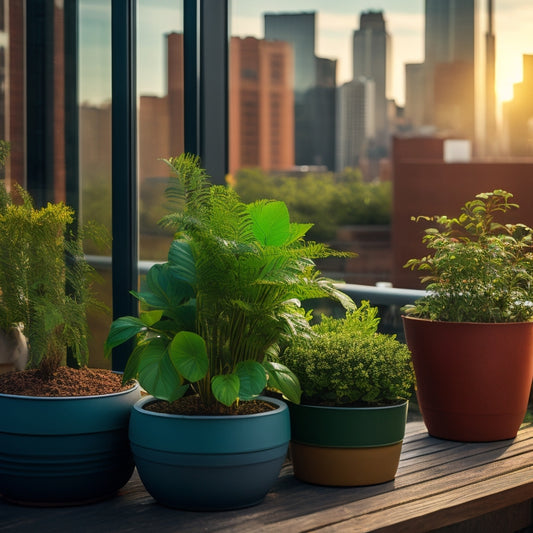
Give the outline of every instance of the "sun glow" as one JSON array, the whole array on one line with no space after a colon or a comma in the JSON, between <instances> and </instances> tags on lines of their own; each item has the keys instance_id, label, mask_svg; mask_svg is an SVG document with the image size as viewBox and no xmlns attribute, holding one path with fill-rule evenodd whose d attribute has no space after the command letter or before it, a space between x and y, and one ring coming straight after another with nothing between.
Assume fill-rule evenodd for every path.
<instances>
[{"instance_id":1,"label":"sun glow","mask_svg":"<svg viewBox=\"0 0 533 533\"><path fill-rule=\"evenodd\" d=\"M496 91L497 99L501 102L511 100L513 97L513 88L514 84L519 83L523 80L523 65L522 54L518 51L514 54L509 54L497 62L496 85Z\"/></svg>"}]
</instances>

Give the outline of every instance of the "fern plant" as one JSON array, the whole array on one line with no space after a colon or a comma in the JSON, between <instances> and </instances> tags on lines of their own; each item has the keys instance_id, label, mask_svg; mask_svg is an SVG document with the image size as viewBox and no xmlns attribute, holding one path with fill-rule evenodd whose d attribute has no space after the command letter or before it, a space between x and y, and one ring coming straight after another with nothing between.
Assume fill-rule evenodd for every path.
<instances>
[{"instance_id":1,"label":"fern plant","mask_svg":"<svg viewBox=\"0 0 533 533\"><path fill-rule=\"evenodd\" d=\"M308 298L329 297L337 299L347 307L353 306L352 301L316 271L313 259L338 254L324 245L305 241L304 236L312 225L291 223L286 205L282 202L262 200L249 204L243 203L234 191L225 187L211 185L196 156L185 154L167 161L174 173L166 194L176 210L162 219L161 224L175 230L175 239L171 245L166 263L154 265L147 274L145 288L135 295L141 302L141 317L121 317L112 324L106 344L106 351L136 336L136 345L127 363L124 379L138 378L142 386L155 397L171 402L177 400L191 387L205 406L231 406L240 401L254 399L267 386L278 390L294 401L299 401L299 384L289 369L270 359L283 343L296 336L308 337L312 332L306 315L299 303Z\"/></svg>"},{"instance_id":2,"label":"fern plant","mask_svg":"<svg viewBox=\"0 0 533 533\"><path fill-rule=\"evenodd\" d=\"M29 351L28 368L39 368L45 378L51 376L59 366L66 363L67 348L71 350L72 355L81 367L88 363L88 328L86 314L89 305L102 306L92 295L90 288L95 273L83 257L82 240L87 234L102 239L102 230L91 225L74 232L74 211L62 203L50 204L40 209L34 208L31 196L22 187L15 185L9 194L2 183L0 187L0 329L7 335L11 335L14 328L19 328L27 339Z\"/></svg>"}]
</instances>

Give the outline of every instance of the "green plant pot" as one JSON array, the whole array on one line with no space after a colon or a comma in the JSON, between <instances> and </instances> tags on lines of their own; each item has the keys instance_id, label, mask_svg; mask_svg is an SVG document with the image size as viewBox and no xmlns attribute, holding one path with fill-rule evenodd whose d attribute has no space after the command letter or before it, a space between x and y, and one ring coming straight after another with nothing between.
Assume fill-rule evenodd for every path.
<instances>
[{"instance_id":1,"label":"green plant pot","mask_svg":"<svg viewBox=\"0 0 533 533\"><path fill-rule=\"evenodd\" d=\"M403 317L403 324L417 379L417 397L426 427L432 436L459 441L491 441L515 438L527 410L533 374L533 322L513 323L461 323L433 321L410 317Z\"/></svg>"},{"instance_id":2,"label":"green plant pot","mask_svg":"<svg viewBox=\"0 0 533 533\"><path fill-rule=\"evenodd\" d=\"M99 500L115 494L129 479L133 473L134 465L128 442L128 424L132 405L140 398L140 387L136 385L131 389L117 393L99 396L73 397L34 397L0 394L0 494L9 501L26 505L48 506L81 504Z\"/></svg>"},{"instance_id":3,"label":"green plant pot","mask_svg":"<svg viewBox=\"0 0 533 533\"><path fill-rule=\"evenodd\" d=\"M222 510L247 507L261 502L276 480L287 453L290 436L289 412L286 403L273 398L261 398L279 407L275 410L259 414L232 416L190 416L155 413L144 409L145 405L155 400L152 396L138 401L133 408L130 425L130 442L140 477L148 492L160 503L169 507L192 510Z\"/></svg>"},{"instance_id":4,"label":"green plant pot","mask_svg":"<svg viewBox=\"0 0 533 533\"><path fill-rule=\"evenodd\" d=\"M289 404L291 419L291 454L295 476L300 480L315 484L333 486L356 486L377 484L393 480L398 467L407 416L408 401L396 405L381 407L329 407Z\"/></svg>"}]
</instances>

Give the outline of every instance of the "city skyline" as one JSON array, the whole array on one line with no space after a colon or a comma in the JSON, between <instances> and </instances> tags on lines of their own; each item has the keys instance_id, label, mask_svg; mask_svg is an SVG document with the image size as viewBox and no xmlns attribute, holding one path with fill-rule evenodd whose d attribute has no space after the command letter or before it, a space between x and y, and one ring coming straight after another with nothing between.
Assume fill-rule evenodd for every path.
<instances>
[{"instance_id":1,"label":"city skyline","mask_svg":"<svg viewBox=\"0 0 533 533\"><path fill-rule=\"evenodd\" d=\"M293 0L288 4L279 0L271 0L267 8L262 0L232 0L231 35L262 37L262 12L317 11L317 52L319 56L337 59L338 86L351 79L351 43L353 30L358 29L360 13L368 10L383 11L388 30L392 39L392 63L393 67L392 96L403 106L405 95L405 63L424 62L424 0L382 0L378 2L366 0L338 0L334 3L321 0ZM533 20L533 4L528 0L495 0L494 5L494 31L496 39L496 89L499 102L511 99L513 84L522 81L522 54L533 54L533 43L525 23L520 26L517 21ZM478 10L478 36L477 43L479 60L484 60L484 35L487 27L486 0L477 0Z\"/></svg>"},{"instance_id":2,"label":"city skyline","mask_svg":"<svg viewBox=\"0 0 533 533\"><path fill-rule=\"evenodd\" d=\"M307 12L315 10L318 14L318 35L316 52L318 56L337 60L337 86L351 79L351 52L352 34L359 26L359 18L362 11L383 10L388 30L392 38L392 61L393 65L392 96L403 106L405 97L405 64L422 62L424 58L424 0L337 0L333 3L322 0L293 0L289 3L278 0L271 0L266 8L264 0L231 0L231 35L243 37L248 35L263 38L263 12ZM494 0L494 30L496 41L496 87L498 103L512 99L513 84L522 81L522 59L524 54L533 54L533 43L526 21L533 20L533 3L528 0ZM176 0L139 0L138 18L142 21L138 29L140 48L138 52L140 68L138 88L140 94L163 95L165 90L164 33L183 31L183 21ZM86 24L99 27L100 37L97 42L85 42L83 25L80 38L82 45L101 48L104 52L110 47L109 6L106 0L81 0L80 9L84 16L79 18ZM110 65L100 63L87 66L84 77L86 83L80 87L80 101L97 103L110 98ZM479 11L477 44L479 54L484 50L484 37L487 26L486 13L486 0L478 0Z\"/></svg>"}]
</instances>

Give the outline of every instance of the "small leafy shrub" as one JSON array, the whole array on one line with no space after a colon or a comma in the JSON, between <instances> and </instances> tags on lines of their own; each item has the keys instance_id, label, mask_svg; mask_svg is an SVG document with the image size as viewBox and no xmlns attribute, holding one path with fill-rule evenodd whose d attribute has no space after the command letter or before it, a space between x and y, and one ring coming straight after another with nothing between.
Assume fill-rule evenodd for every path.
<instances>
[{"instance_id":1,"label":"small leafy shrub","mask_svg":"<svg viewBox=\"0 0 533 533\"><path fill-rule=\"evenodd\" d=\"M434 320L460 322L517 322L528 321L533 318L533 266L532 229L522 224L503 224L498 219L512 209L518 208L517 204L511 203L512 194L503 190L495 190L491 192L478 194L475 199L466 203L457 219L445 216L419 217L412 220L425 220L437 223L439 227L427 228L423 240L431 254L422 258L409 260L404 267L421 271L425 274L421 279L430 294L403 309L409 315Z\"/></svg>"},{"instance_id":2,"label":"small leafy shrub","mask_svg":"<svg viewBox=\"0 0 533 533\"><path fill-rule=\"evenodd\" d=\"M377 333L378 322L377 308L371 307L368 302L363 302L356 310L347 312L346 317L341 319L324 316L319 324L312 326L315 334L310 340L297 339L280 356L280 361L291 369L298 378L302 389L302 403L343 406L361 402L374 404L389 403L411 397L414 384L414 375L409 350L393 336Z\"/></svg>"}]
</instances>

